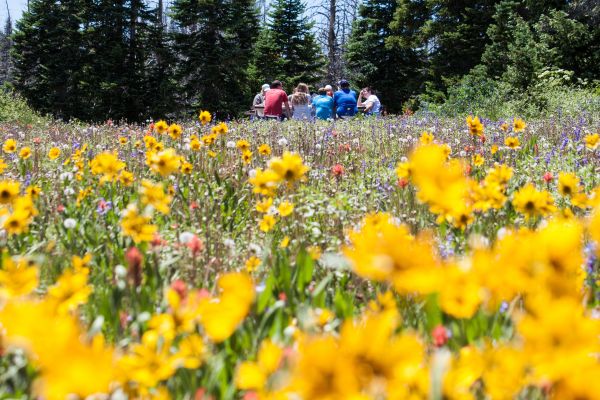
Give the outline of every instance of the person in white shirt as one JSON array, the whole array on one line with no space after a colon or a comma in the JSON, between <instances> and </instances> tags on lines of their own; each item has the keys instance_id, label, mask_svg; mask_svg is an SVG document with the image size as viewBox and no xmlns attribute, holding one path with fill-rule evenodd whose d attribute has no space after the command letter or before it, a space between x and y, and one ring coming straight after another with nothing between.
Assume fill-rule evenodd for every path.
<instances>
[{"instance_id":1,"label":"person in white shirt","mask_svg":"<svg viewBox=\"0 0 600 400\"><path fill-rule=\"evenodd\" d=\"M358 97L357 104L358 107L365 107L364 112L367 115L374 115L378 116L380 113L381 105L379 100L377 96L375 95L370 87L367 87L362 89ZM363 102L363 98L365 101Z\"/></svg>"}]
</instances>

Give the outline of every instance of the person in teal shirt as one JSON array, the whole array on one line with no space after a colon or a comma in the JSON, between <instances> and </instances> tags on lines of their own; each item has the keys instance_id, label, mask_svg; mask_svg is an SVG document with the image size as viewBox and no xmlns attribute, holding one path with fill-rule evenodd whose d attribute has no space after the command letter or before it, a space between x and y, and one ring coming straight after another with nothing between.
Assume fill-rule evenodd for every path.
<instances>
[{"instance_id":1,"label":"person in teal shirt","mask_svg":"<svg viewBox=\"0 0 600 400\"><path fill-rule=\"evenodd\" d=\"M333 118L333 107L334 101L331 97L327 95L327 90L324 88L320 88L318 91L318 95L313 99L312 103L315 110L315 114L318 119L325 120Z\"/></svg>"}]
</instances>

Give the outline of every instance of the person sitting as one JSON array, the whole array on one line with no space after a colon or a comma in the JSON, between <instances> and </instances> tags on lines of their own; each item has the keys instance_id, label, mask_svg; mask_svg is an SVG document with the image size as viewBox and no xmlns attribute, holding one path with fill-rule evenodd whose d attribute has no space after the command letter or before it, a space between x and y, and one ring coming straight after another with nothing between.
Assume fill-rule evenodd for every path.
<instances>
[{"instance_id":1,"label":"person sitting","mask_svg":"<svg viewBox=\"0 0 600 400\"><path fill-rule=\"evenodd\" d=\"M270 91L270 85L268 84L263 84L261 88L261 92L257 94L254 98L252 108L256 113L257 117L264 117L264 110L265 94L269 89Z\"/></svg>"},{"instance_id":2,"label":"person sitting","mask_svg":"<svg viewBox=\"0 0 600 400\"><path fill-rule=\"evenodd\" d=\"M291 116L289 103L287 94L282 88L282 83L277 80L270 85L270 89L265 94L265 103L264 113L265 117L278 118L276 119L282 120L284 116L283 108L285 107L285 116L289 117Z\"/></svg>"},{"instance_id":3,"label":"person sitting","mask_svg":"<svg viewBox=\"0 0 600 400\"><path fill-rule=\"evenodd\" d=\"M319 88L318 95L314 99L312 104L315 109L315 114L318 119L325 120L331 119L333 116L333 108L334 102L332 97L328 96L326 88Z\"/></svg>"},{"instance_id":4,"label":"person sitting","mask_svg":"<svg viewBox=\"0 0 600 400\"><path fill-rule=\"evenodd\" d=\"M326 85L324 89L326 90L326 95L332 98L333 98L334 94L334 92L332 86L328 84L329 85Z\"/></svg>"},{"instance_id":5,"label":"person sitting","mask_svg":"<svg viewBox=\"0 0 600 400\"><path fill-rule=\"evenodd\" d=\"M357 102L357 107L365 107L364 112L367 115L373 115L377 116L380 115L381 104L377 96L375 95L370 87L367 87L362 89L359 95ZM363 103L362 99L366 99Z\"/></svg>"},{"instance_id":6,"label":"person sitting","mask_svg":"<svg viewBox=\"0 0 600 400\"><path fill-rule=\"evenodd\" d=\"M295 90L294 94L290 98L290 102L292 106L292 118L296 120L307 120L311 119L311 111L310 107L311 99L309 94L309 90L308 85L303 83L299 83Z\"/></svg>"},{"instance_id":7,"label":"person sitting","mask_svg":"<svg viewBox=\"0 0 600 400\"><path fill-rule=\"evenodd\" d=\"M346 118L355 116L358 111L357 104L357 99L356 92L350 89L350 83L346 80L341 80L339 84L340 88L334 95L334 108L336 109L336 113L339 118Z\"/></svg>"}]
</instances>

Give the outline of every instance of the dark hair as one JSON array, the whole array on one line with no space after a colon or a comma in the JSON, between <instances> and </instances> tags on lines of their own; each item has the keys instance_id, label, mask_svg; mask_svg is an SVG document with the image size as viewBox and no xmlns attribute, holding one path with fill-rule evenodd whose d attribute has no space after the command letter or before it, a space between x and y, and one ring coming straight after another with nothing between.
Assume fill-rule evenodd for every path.
<instances>
[{"instance_id":1,"label":"dark hair","mask_svg":"<svg viewBox=\"0 0 600 400\"><path fill-rule=\"evenodd\" d=\"M272 82L270 86L272 88L280 88L282 85L281 81L277 80L276 80Z\"/></svg>"},{"instance_id":2,"label":"dark hair","mask_svg":"<svg viewBox=\"0 0 600 400\"><path fill-rule=\"evenodd\" d=\"M319 95L326 95L327 91L324 87L320 87L322 88L319 88L317 92L318 92Z\"/></svg>"},{"instance_id":3,"label":"dark hair","mask_svg":"<svg viewBox=\"0 0 600 400\"><path fill-rule=\"evenodd\" d=\"M340 87L343 88L348 88L350 87L350 83L347 81L341 81L340 83Z\"/></svg>"}]
</instances>

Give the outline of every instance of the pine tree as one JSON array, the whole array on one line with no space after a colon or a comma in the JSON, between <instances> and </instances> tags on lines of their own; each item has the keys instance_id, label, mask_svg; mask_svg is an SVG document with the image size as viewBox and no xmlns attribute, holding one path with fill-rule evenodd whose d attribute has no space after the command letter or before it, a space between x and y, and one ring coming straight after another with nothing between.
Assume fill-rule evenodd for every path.
<instances>
[{"instance_id":1,"label":"pine tree","mask_svg":"<svg viewBox=\"0 0 600 400\"><path fill-rule=\"evenodd\" d=\"M358 18L355 23L347 48L346 58L353 83L363 86L371 86L377 91L381 101L390 111L395 112L401 111L403 103L420 90L422 82L422 73L423 55L412 36L417 28L422 22L424 4L409 4L416 2L388 0L368 0L360 7Z\"/></svg>"},{"instance_id":2,"label":"pine tree","mask_svg":"<svg viewBox=\"0 0 600 400\"><path fill-rule=\"evenodd\" d=\"M494 22L489 25L487 32L490 42L486 47L482 56L482 62L485 66L490 77L499 77L506 69L508 57L508 46L513 41L513 37L519 15L518 11L519 5L519 1L513 0L502 0L496 7L493 17Z\"/></svg>"},{"instance_id":3,"label":"pine tree","mask_svg":"<svg viewBox=\"0 0 600 400\"><path fill-rule=\"evenodd\" d=\"M301 82L312 84L316 83L323 74L324 61L319 47L311 30L312 26L304 17L305 5L299 0L277 0L272 4L267 29L263 31L255 50L255 57L253 68L259 78L255 81L255 86L262 82L270 82L275 79L281 80L289 91L296 85Z\"/></svg>"},{"instance_id":4,"label":"pine tree","mask_svg":"<svg viewBox=\"0 0 600 400\"><path fill-rule=\"evenodd\" d=\"M3 31L0 31L0 86L11 83L13 78L13 62L11 54L12 42L11 36L12 34L12 22L9 13Z\"/></svg>"},{"instance_id":5,"label":"pine tree","mask_svg":"<svg viewBox=\"0 0 600 400\"><path fill-rule=\"evenodd\" d=\"M235 114L248 105L246 97L252 95L248 83L248 67L251 57L253 44L258 34L258 17L254 0L227 1L223 0L176 0L173 5L173 18L177 29L173 36L178 65L176 77L180 85L178 100L185 111L189 113L194 112L201 108L217 112L220 118Z\"/></svg>"},{"instance_id":6,"label":"pine tree","mask_svg":"<svg viewBox=\"0 0 600 400\"><path fill-rule=\"evenodd\" d=\"M81 76L82 46L80 25L83 6L80 1L55 2L54 0L32 0L28 10L18 22L14 38L13 54L15 62L15 86L34 107L40 111L50 113L59 118L69 118L77 114L81 98L79 83Z\"/></svg>"}]
</instances>

